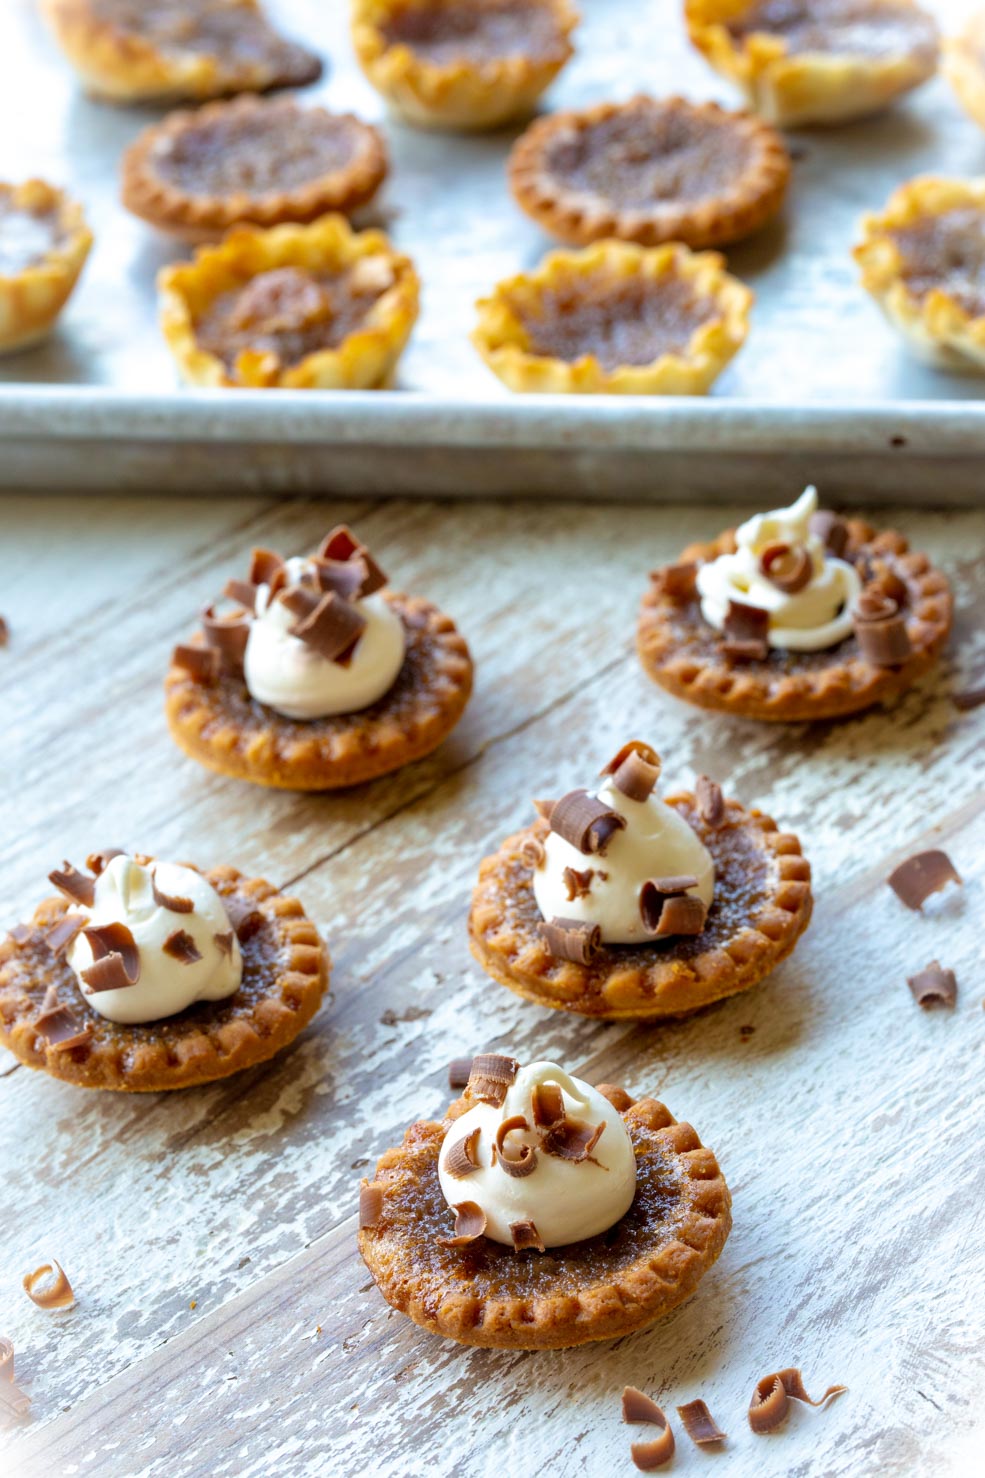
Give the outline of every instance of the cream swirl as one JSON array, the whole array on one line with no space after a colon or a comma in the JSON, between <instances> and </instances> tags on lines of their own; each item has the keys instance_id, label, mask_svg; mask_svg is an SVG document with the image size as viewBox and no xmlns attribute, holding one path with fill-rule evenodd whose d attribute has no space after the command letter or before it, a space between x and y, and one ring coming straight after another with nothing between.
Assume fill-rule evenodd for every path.
<instances>
[{"instance_id":1,"label":"cream swirl","mask_svg":"<svg viewBox=\"0 0 985 1478\"><path fill-rule=\"evenodd\" d=\"M393 686L405 656L405 631L401 619L380 593L351 602L366 622L350 659L344 663L327 659L289 631L297 618L280 600L270 598L269 585L259 585L244 658L245 683L254 698L287 717L302 720L356 712L374 703ZM296 557L285 562L289 583L296 583L315 568L312 561Z\"/></svg>"},{"instance_id":2,"label":"cream swirl","mask_svg":"<svg viewBox=\"0 0 985 1478\"><path fill-rule=\"evenodd\" d=\"M242 975L242 958L236 935L221 898L206 878L192 868L160 861L145 867L124 854L114 856L95 881L92 906L72 910L84 916L86 928L123 924L131 933L140 963L135 984L123 988L93 991L81 977L97 957L85 933L78 934L67 956L88 1004L103 1017L121 1024L143 1024L171 1016L197 1002L224 999L238 990ZM158 900L163 897L190 903L192 908L176 911ZM178 931L186 937L178 947L171 939ZM164 948L171 941L171 952Z\"/></svg>"},{"instance_id":3,"label":"cream swirl","mask_svg":"<svg viewBox=\"0 0 985 1478\"><path fill-rule=\"evenodd\" d=\"M626 1213L636 1193L636 1158L630 1137L618 1111L595 1089L549 1062L539 1061L519 1070L500 1107L482 1101L453 1123L442 1144L438 1166L440 1186L449 1206L472 1200L486 1216L485 1235L498 1242L513 1246L512 1224L531 1220L546 1248L567 1245L606 1231ZM566 1118L580 1129L602 1130L587 1156L579 1161L549 1152L550 1137L535 1125L533 1090L548 1084L560 1089ZM504 1170L493 1152L501 1124L521 1117L529 1127L513 1129L509 1135L509 1154L514 1158L523 1153L520 1146L528 1145L536 1159L531 1173L517 1177ZM478 1129L475 1157L479 1164L466 1175L453 1175L448 1168L449 1154Z\"/></svg>"},{"instance_id":4,"label":"cream swirl","mask_svg":"<svg viewBox=\"0 0 985 1478\"><path fill-rule=\"evenodd\" d=\"M853 565L827 553L821 540L810 532L809 522L818 505L816 488L809 486L791 507L754 516L736 530L737 549L701 566L696 574L702 615L711 626L723 630L730 600L769 612L768 644L776 649L807 652L823 650L851 636L853 628L852 609L862 584ZM810 577L800 590L782 590L763 573L761 560L770 545L779 543L806 550L811 566Z\"/></svg>"}]
</instances>

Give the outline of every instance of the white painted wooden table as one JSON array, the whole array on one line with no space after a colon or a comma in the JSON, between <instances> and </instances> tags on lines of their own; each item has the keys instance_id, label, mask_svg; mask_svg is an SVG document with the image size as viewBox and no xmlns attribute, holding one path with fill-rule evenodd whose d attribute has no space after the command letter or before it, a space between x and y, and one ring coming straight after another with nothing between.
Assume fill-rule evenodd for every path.
<instances>
[{"instance_id":1,"label":"white painted wooden table","mask_svg":"<svg viewBox=\"0 0 985 1478\"><path fill-rule=\"evenodd\" d=\"M618 1395L632 1381L668 1408L701 1394L730 1439L716 1459L678 1437L677 1471L780 1476L971 1473L982 1444L982 904L985 710L958 714L948 690L985 670L985 514L900 515L899 525L953 576L960 610L952 660L892 713L810 730L726 722L679 705L646 682L631 651L635 606L648 568L716 529L722 515L684 509L177 500L12 498L0 502L1 605L13 635L2 653L0 897L10 924L30 910L52 865L111 842L243 868L295 889L327 936L336 962L331 998L295 1047L265 1067L206 1089L156 1096L88 1094L11 1064L0 1066L0 1331L16 1343L18 1376L34 1398L30 1422L0 1432L0 1471L38 1478L66 1475L267 1478L271 1475L606 1475L633 1472ZM663 1099L716 1149L734 1194L735 1232L695 1298L652 1331L608 1345L546 1355L469 1351L424 1334L384 1305L356 1253L354 1208L358 1176L413 1118L441 1111L448 1059L486 1046L544 1058ZM613 1027L533 1008L484 978L466 949L466 906L480 856L530 815L530 796L580 784L628 736L649 738L663 754L668 785L706 770L798 832L815 869L816 918L793 958L763 987L676 1025ZM173 750L162 723L160 682L170 647L255 543L302 550L341 517L355 523L399 582L435 598L461 623L477 662L477 693L459 731L430 761L346 796L303 799L212 777ZM756 1378L785 1364L802 1364L810 1392L841 1381L851 1389L826 1413L798 1409L780 1435L754 1438L744 1416ZM966 883L909 915L883 883L892 861L931 843L949 850ZM74 1311L52 1316L31 1306L20 1277L51 1255L62 1261L79 1295ZM911 1000L904 977L937 956L958 972L957 1010L923 1014Z\"/></svg>"}]
</instances>

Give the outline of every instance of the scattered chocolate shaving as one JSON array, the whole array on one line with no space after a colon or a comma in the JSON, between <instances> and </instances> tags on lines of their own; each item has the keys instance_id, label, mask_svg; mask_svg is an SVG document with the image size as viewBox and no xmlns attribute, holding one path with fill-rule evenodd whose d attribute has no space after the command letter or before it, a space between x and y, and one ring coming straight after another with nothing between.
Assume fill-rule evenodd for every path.
<instances>
[{"instance_id":1,"label":"scattered chocolate shaving","mask_svg":"<svg viewBox=\"0 0 985 1478\"><path fill-rule=\"evenodd\" d=\"M692 888L697 886L698 880L695 875L674 875L652 879L652 886L661 893L670 896L684 894Z\"/></svg>"},{"instance_id":2,"label":"scattered chocolate shaving","mask_svg":"<svg viewBox=\"0 0 985 1478\"><path fill-rule=\"evenodd\" d=\"M811 515L809 522L809 531L821 540L827 552L838 558L843 557L848 543L849 532L845 521L831 511L821 509Z\"/></svg>"},{"instance_id":3,"label":"scattered chocolate shaving","mask_svg":"<svg viewBox=\"0 0 985 1478\"><path fill-rule=\"evenodd\" d=\"M455 1216L454 1236L439 1237L435 1239L439 1246L451 1248L469 1245L484 1234L486 1226L486 1215L475 1202L467 1201L452 1206Z\"/></svg>"},{"instance_id":4,"label":"scattered chocolate shaving","mask_svg":"<svg viewBox=\"0 0 985 1478\"><path fill-rule=\"evenodd\" d=\"M139 951L130 929L124 923L115 922L104 925L84 927L82 933L91 946L94 963L80 972L81 978L92 993L129 988L136 984L140 975L140 962Z\"/></svg>"},{"instance_id":5,"label":"scattered chocolate shaving","mask_svg":"<svg viewBox=\"0 0 985 1478\"><path fill-rule=\"evenodd\" d=\"M660 568L651 573L651 579L656 583L663 594L676 601L687 602L695 597L697 590L696 580L698 567L697 562L681 562Z\"/></svg>"},{"instance_id":6,"label":"scattered chocolate shaving","mask_svg":"<svg viewBox=\"0 0 985 1478\"><path fill-rule=\"evenodd\" d=\"M460 1089L468 1086L473 1064L473 1057L451 1059L448 1068L448 1081L450 1089Z\"/></svg>"},{"instance_id":7,"label":"scattered chocolate shaving","mask_svg":"<svg viewBox=\"0 0 985 1478\"><path fill-rule=\"evenodd\" d=\"M545 1245L533 1221L528 1219L510 1224L510 1230L513 1240L514 1249L517 1253L527 1250L545 1251Z\"/></svg>"},{"instance_id":8,"label":"scattered chocolate shaving","mask_svg":"<svg viewBox=\"0 0 985 1478\"><path fill-rule=\"evenodd\" d=\"M695 1444L701 1446L719 1443L726 1440L726 1434L720 1430L710 1413L707 1405L703 1399L699 1398L676 1408L679 1417L687 1434Z\"/></svg>"},{"instance_id":9,"label":"scattered chocolate shaving","mask_svg":"<svg viewBox=\"0 0 985 1478\"><path fill-rule=\"evenodd\" d=\"M8 623L4 617L0 615L0 648L8 646L10 632Z\"/></svg>"},{"instance_id":10,"label":"scattered chocolate shaving","mask_svg":"<svg viewBox=\"0 0 985 1478\"><path fill-rule=\"evenodd\" d=\"M660 773L661 761L655 750L644 742L634 740L626 743L601 771L601 775L612 774L614 786L629 798L641 802L646 800L653 791Z\"/></svg>"},{"instance_id":11,"label":"scattered chocolate shaving","mask_svg":"<svg viewBox=\"0 0 985 1478\"><path fill-rule=\"evenodd\" d=\"M726 810L722 789L716 782L704 774L697 778L695 789L695 797L699 815L706 825L716 829L720 826L725 818Z\"/></svg>"},{"instance_id":12,"label":"scattered chocolate shaving","mask_svg":"<svg viewBox=\"0 0 985 1478\"><path fill-rule=\"evenodd\" d=\"M328 660L341 661L350 653L366 627L366 618L354 607L332 591L322 596L314 610L294 622L289 628L289 632Z\"/></svg>"},{"instance_id":13,"label":"scattered chocolate shaving","mask_svg":"<svg viewBox=\"0 0 985 1478\"><path fill-rule=\"evenodd\" d=\"M248 580L253 586L265 585L270 586L277 575L283 574L285 566L283 559L276 552L256 546L252 551Z\"/></svg>"},{"instance_id":14,"label":"scattered chocolate shaving","mask_svg":"<svg viewBox=\"0 0 985 1478\"><path fill-rule=\"evenodd\" d=\"M907 603L909 596L908 588L905 582L898 574L882 561L876 561L873 567L873 578L865 593L875 593L893 600L900 607Z\"/></svg>"},{"instance_id":15,"label":"scattered chocolate shaving","mask_svg":"<svg viewBox=\"0 0 985 1478\"><path fill-rule=\"evenodd\" d=\"M224 597L239 604L249 613L253 613L255 609L258 586L249 581L231 577L226 583L223 593Z\"/></svg>"},{"instance_id":16,"label":"scattered chocolate shaving","mask_svg":"<svg viewBox=\"0 0 985 1478\"><path fill-rule=\"evenodd\" d=\"M15 944L21 945L25 943L33 937L34 931L30 926L20 923L11 927L8 931L8 937L13 940Z\"/></svg>"},{"instance_id":17,"label":"scattered chocolate shaving","mask_svg":"<svg viewBox=\"0 0 985 1478\"><path fill-rule=\"evenodd\" d=\"M250 632L251 621L248 615L239 612L226 616L216 615L214 606L210 604L203 608L200 619L207 646L219 652L220 668L233 676L242 675L243 663Z\"/></svg>"},{"instance_id":18,"label":"scattered chocolate shaving","mask_svg":"<svg viewBox=\"0 0 985 1478\"><path fill-rule=\"evenodd\" d=\"M572 1162L581 1163L592 1158L592 1153L606 1127L604 1121L594 1128L580 1121L564 1118L562 1122L553 1126L542 1136L541 1145L546 1154Z\"/></svg>"},{"instance_id":19,"label":"scattered chocolate shaving","mask_svg":"<svg viewBox=\"0 0 985 1478\"><path fill-rule=\"evenodd\" d=\"M676 877L645 882L640 893L640 914L646 933L653 938L675 935L697 935L703 930L707 914L707 908L701 899L687 895L679 885L696 886L696 878ZM669 888L665 887L667 883L675 885Z\"/></svg>"},{"instance_id":20,"label":"scattered chocolate shaving","mask_svg":"<svg viewBox=\"0 0 985 1478\"><path fill-rule=\"evenodd\" d=\"M631 1456L636 1467L642 1471L654 1471L667 1463L674 1454L675 1444L673 1433L665 1415L659 1406L635 1387L627 1386L624 1390L622 1400L622 1414L624 1422L634 1424L642 1423L654 1425L661 1429L660 1436L650 1442L631 1445Z\"/></svg>"},{"instance_id":21,"label":"scattered chocolate shaving","mask_svg":"<svg viewBox=\"0 0 985 1478\"><path fill-rule=\"evenodd\" d=\"M30 1407L32 1398L14 1381L14 1347L9 1339L0 1336L0 1408L4 1408L18 1416L26 1415Z\"/></svg>"},{"instance_id":22,"label":"scattered chocolate shaving","mask_svg":"<svg viewBox=\"0 0 985 1478\"><path fill-rule=\"evenodd\" d=\"M24 1276L22 1281L25 1291L34 1304L45 1310L58 1310L70 1308L75 1302L75 1296L68 1278L58 1261L53 1260ZM49 1286L38 1289L37 1285L45 1279L54 1277Z\"/></svg>"},{"instance_id":23,"label":"scattered chocolate shaving","mask_svg":"<svg viewBox=\"0 0 985 1478\"><path fill-rule=\"evenodd\" d=\"M35 1029L45 1040L49 1049L53 1051L67 1051L87 1043L93 1035L93 1028L89 1023L83 1028L69 1006L60 1003L56 987L51 986L47 990L40 1013L35 1022Z\"/></svg>"},{"instance_id":24,"label":"scattered chocolate shaving","mask_svg":"<svg viewBox=\"0 0 985 1478\"><path fill-rule=\"evenodd\" d=\"M530 867L535 870L540 868L544 865L546 858L546 851L542 842L534 837L527 837L521 845L520 850L521 859Z\"/></svg>"},{"instance_id":25,"label":"scattered chocolate shaving","mask_svg":"<svg viewBox=\"0 0 985 1478\"><path fill-rule=\"evenodd\" d=\"M546 821L550 823L553 812L557 802L553 800L544 800L534 799L533 804L539 815Z\"/></svg>"},{"instance_id":26,"label":"scattered chocolate shaving","mask_svg":"<svg viewBox=\"0 0 985 1478\"><path fill-rule=\"evenodd\" d=\"M962 886L962 880L947 854L940 849L930 849L911 856L896 867L886 881L906 907L917 912L931 895L941 890L950 882Z\"/></svg>"},{"instance_id":27,"label":"scattered chocolate shaving","mask_svg":"<svg viewBox=\"0 0 985 1478\"><path fill-rule=\"evenodd\" d=\"M985 685L951 694L953 704L961 711L971 711L985 704Z\"/></svg>"},{"instance_id":28,"label":"scattered chocolate shaving","mask_svg":"<svg viewBox=\"0 0 985 1478\"><path fill-rule=\"evenodd\" d=\"M109 863L117 856L126 855L124 849L118 848L105 848L98 852L89 854L86 859L86 866L97 878L105 870Z\"/></svg>"},{"instance_id":29,"label":"scattered chocolate shaving","mask_svg":"<svg viewBox=\"0 0 985 1478\"><path fill-rule=\"evenodd\" d=\"M365 562L361 560L344 561L316 558L314 562L315 572L320 590L324 593L332 591L349 601L358 598L367 574Z\"/></svg>"},{"instance_id":30,"label":"scattered chocolate shaving","mask_svg":"<svg viewBox=\"0 0 985 1478\"><path fill-rule=\"evenodd\" d=\"M319 589L303 583L296 583L284 588L279 595L279 602L294 615L299 618L308 617L317 607L324 595Z\"/></svg>"},{"instance_id":31,"label":"scattered chocolate shaving","mask_svg":"<svg viewBox=\"0 0 985 1478\"><path fill-rule=\"evenodd\" d=\"M887 667L903 664L912 655L912 647L904 619L895 600L876 589L860 594L853 610L853 627L863 656L872 666Z\"/></svg>"},{"instance_id":32,"label":"scattered chocolate shaving","mask_svg":"<svg viewBox=\"0 0 985 1478\"><path fill-rule=\"evenodd\" d=\"M935 960L908 979L907 983L917 1003L925 1009L931 1006L954 1007L957 997L957 981L953 971L940 965L939 961Z\"/></svg>"},{"instance_id":33,"label":"scattered chocolate shaving","mask_svg":"<svg viewBox=\"0 0 985 1478\"><path fill-rule=\"evenodd\" d=\"M239 941L243 943L256 934L265 922L262 912L237 896L223 897L223 907Z\"/></svg>"},{"instance_id":34,"label":"scattered chocolate shaving","mask_svg":"<svg viewBox=\"0 0 985 1478\"><path fill-rule=\"evenodd\" d=\"M478 1144L482 1129L477 1127L470 1134L456 1142L449 1151L444 1160L444 1168L453 1178L464 1178L479 1167Z\"/></svg>"},{"instance_id":35,"label":"scattered chocolate shaving","mask_svg":"<svg viewBox=\"0 0 985 1478\"><path fill-rule=\"evenodd\" d=\"M171 659L172 665L180 668L195 680L204 684L211 684L216 682L220 674L221 660L218 650L212 647L186 644L177 644L173 650Z\"/></svg>"},{"instance_id":36,"label":"scattered chocolate shaving","mask_svg":"<svg viewBox=\"0 0 985 1478\"><path fill-rule=\"evenodd\" d=\"M625 1386L622 1398L622 1416L624 1423L632 1424L641 1423L650 1423L658 1425L666 1425L666 1419L660 1407L647 1395L634 1386Z\"/></svg>"},{"instance_id":37,"label":"scattered chocolate shaving","mask_svg":"<svg viewBox=\"0 0 985 1478\"><path fill-rule=\"evenodd\" d=\"M213 934L213 939L218 949L223 956L231 959L233 951L233 941L234 935L232 930L225 932L217 932Z\"/></svg>"},{"instance_id":38,"label":"scattered chocolate shaving","mask_svg":"<svg viewBox=\"0 0 985 1478\"><path fill-rule=\"evenodd\" d=\"M562 1089L556 1084L545 1083L535 1085L531 1095L534 1120L536 1126L549 1128L558 1124L564 1119L565 1113Z\"/></svg>"},{"instance_id":39,"label":"scattered chocolate shaving","mask_svg":"<svg viewBox=\"0 0 985 1478\"><path fill-rule=\"evenodd\" d=\"M48 874L48 879L61 893L72 901L91 908L94 901L95 882L93 878L80 872L69 861L64 861L61 870L55 870Z\"/></svg>"},{"instance_id":40,"label":"scattered chocolate shaving","mask_svg":"<svg viewBox=\"0 0 985 1478\"><path fill-rule=\"evenodd\" d=\"M769 626L769 613L765 609L742 602L730 599L727 606L723 626L725 637L735 642L756 641L765 642L768 634Z\"/></svg>"},{"instance_id":41,"label":"scattered chocolate shaving","mask_svg":"<svg viewBox=\"0 0 985 1478\"><path fill-rule=\"evenodd\" d=\"M555 916L551 921L540 922L539 931L553 957L586 965L591 964L601 952L601 931L599 926Z\"/></svg>"},{"instance_id":42,"label":"scattered chocolate shaving","mask_svg":"<svg viewBox=\"0 0 985 1478\"><path fill-rule=\"evenodd\" d=\"M763 1377L756 1385L748 1412L749 1424L753 1431L759 1434L771 1432L780 1426L788 1416L790 1399L802 1401L814 1407L822 1407L829 1401L845 1391L847 1387L840 1385L831 1386L818 1401L812 1400L806 1393L799 1368L789 1368Z\"/></svg>"},{"instance_id":43,"label":"scattered chocolate shaving","mask_svg":"<svg viewBox=\"0 0 985 1478\"><path fill-rule=\"evenodd\" d=\"M794 546L780 541L769 544L760 557L760 568L765 578L780 591L787 594L797 593L810 583L814 571L809 552L802 546Z\"/></svg>"},{"instance_id":44,"label":"scattered chocolate shaving","mask_svg":"<svg viewBox=\"0 0 985 1478\"><path fill-rule=\"evenodd\" d=\"M158 887L156 876L152 876L152 890L154 901L161 907L169 911L181 914L191 913L194 907L193 900L184 897L168 895Z\"/></svg>"},{"instance_id":45,"label":"scattered chocolate shaving","mask_svg":"<svg viewBox=\"0 0 985 1478\"><path fill-rule=\"evenodd\" d=\"M374 1229L378 1227L382 1213L384 1197L382 1186L374 1181L360 1185L359 1202L359 1229Z\"/></svg>"},{"instance_id":46,"label":"scattered chocolate shaving","mask_svg":"<svg viewBox=\"0 0 985 1478\"><path fill-rule=\"evenodd\" d=\"M514 1178L524 1178L535 1170L537 1159L536 1149L526 1143L521 1143L519 1154L514 1155L506 1153L505 1142L508 1135L516 1131L530 1129L525 1116L516 1115L502 1121L497 1130L493 1155L493 1163L499 1163L504 1172Z\"/></svg>"},{"instance_id":47,"label":"scattered chocolate shaving","mask_svg":"<svg viewBox=\"0 0 985 1478\"><path fill-rule=\"evenodd\" d=\"M588 895L591 889L591 883L596 873L595 869L577 870L567 866L563 871L562 878L566 891L568 902Z\"/></svg>"},{"instance_id":48,"label":"scattered chocolate shaving","mask_svg":"<svg viewBox=\"0 0 985 1478\"><path fill-rule=\"evenodd\" d=\"M554 804L549 820L551 829L584 855L604 855L606 848L614 833L626 827L626 819L582 788L567 793Z\"/></svg>"},{"instance_id":49,"label":"scattered chocolate shaving","mask_svg":"<svg viewBox=\"0 0 985 1478\"><path fill-rule=\"evenodd\" d=\"M46 932L45 941L50 951L57 956L68 949L86 923L85 917L78 915L66 914L51 928Z\"/></svg>"},{"instance_id":50,"label":"scattered chocolate shaving","mask_svg":"<svg viewBox=\"0 0 985 1478\"><path fill-rule=\"evenodd\" d=\"M761 662L767 660L769 653L769 647L766 641L752 638L748 639L730 639L722 641L721 648L724 655L735 662Z\"/></svg>"},{"instance_id":51,"label":"scattered chocolate shaving","mask_svg":"<svg viewBox=\"0 0 985 1478\"><path fill-rule=\"evenodd\" d=\"M387 577L371 555L366 545L361 542L346 525L339 525L326 536L317 552L316 559L344 563L352 561L363 566L362 580L358 593L361 598L375 593L388 583Z\"/></svg>"},{"instance_id":52,"label":"scattered chocolate shaving","mask_svg":"<svg viewBox=\"0 0 985 1478\"><path fill-rule=\"evenodd\" d=\"M193 938L188 932L181 929L176 929L167 937L162 946L163 952L180 963L187 965L193 964L201 960L202 956Z\"/></svg>"},{"instance_id":53,"label":"scattered chocolate shaving","mask_svg":"<svg viewBox=\"0 0 985 1478\"><path fill-rule=\"evenodd\" d=\"M508 1089L516 1079L520 1064L514 1058L496 1054L478 1054L473 1058L467 1086L470 1097L481 1102L486 1102L498 1107L505 1101Z\"/></svg>"}]
</instances>

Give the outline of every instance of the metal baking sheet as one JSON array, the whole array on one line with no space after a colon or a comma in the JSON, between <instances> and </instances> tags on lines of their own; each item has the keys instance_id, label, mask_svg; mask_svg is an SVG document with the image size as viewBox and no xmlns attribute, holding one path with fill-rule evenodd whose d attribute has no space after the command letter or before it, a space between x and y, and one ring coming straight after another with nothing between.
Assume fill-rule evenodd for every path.
<instances>
[{"instance_id":1,"label":"metal baking sheet","mask_svg":"<svg viewBox=\"0 0 985 1478\"><path fill-rule=\"evenodd\" d=\"M985 173L985 136L964 116L941 78L879 118L844 128L792 134L796 176L783 215L752 240L728 251L730 265L758 294L749 341L708 398L680 400L512 396L485 367L469 343L476 299L501 277L535 264L552 243L511 203L503 167L515 130L466 139L416 132L390 120L351 57L346 0L267 0L275 19L327 56L329 74L301 97L384 122L391 153L391 177L361 223L382 224L417 263L423 280L423 312L393 390L378 392L205 392L182 388L156 326L154 280L159 268L187 251L124 212L116 197L120 152L155 113L88 101L43 28L33 0L0 0L0 179L39 174L66 185L85 201L97 240L88 268L56 334L45 346L0 361L0 486L261 491L321 491L669 498L688 488L708 498L765 489L787 492L801 477L820 481L827 496L954 503L977 500L985 438L985 380L935 371L912 360L859 286L850 251L862 211L880 206L897 183L920 172ZM577 53L544 102L559 107L645 92L738 101L685 41L678 0L582 0ZM942 24L952 29L970 8L964 0L937 5Z\"/></svg>"}]
</instances>

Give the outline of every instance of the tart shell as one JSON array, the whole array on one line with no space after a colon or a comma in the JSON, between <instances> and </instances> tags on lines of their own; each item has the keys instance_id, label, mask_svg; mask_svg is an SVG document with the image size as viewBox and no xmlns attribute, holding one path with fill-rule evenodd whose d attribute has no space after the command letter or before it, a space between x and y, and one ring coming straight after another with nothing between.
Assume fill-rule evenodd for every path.
<instances>
[{"instance_id":1,"label":"tart shell","mask_svg":"<svg viewBox=\"0 0 985 1478\"><path fill-rule=\"evenodd\" d=\"M942 69L964 110L981 128L985 130L985 11L979 11L971 18L962 32L955 36L946 38L942 44Z\"/></svg>"},{"instance_id":2,"label":"tart shell","mask_svg":"<svg viewBox=\"0 0 985 1478\"><path fill-rule=\"evenodd\" d=\"M422 1328L468 1345L519 1350L566 1348L629 1334L652 1324L690 1296L722 1250L731 1227L730 1194L712 1151L702 1145L692 1126L676 1121L662 1103L648 1098L635 1102L619 1088L600 1088L620 1110L637 1156L637 1195L627 1214L605 1234L571 1246L519 1254L482 1236L467 1247L441 1248L433 1238L450 1230L451 1214L441 1194L437 1171L439 1150L452 1121L473 1105L467 1095L451 1105L444 1121L412 1124L400 1146L387 1151L378 1162L374 1182L383 1192L379 1225L359 1230L359 1249L385 1300Z\"/></svg>"},{"instance_id":3,"label":"tart shell","mask_svg":"<svg viewBox=\"0 0 985 1478\"><path fill-rule=\"evenodd\" d=\"M31 346L47 336L75 287L93 243L93 236L87 225L82 207L59 190L39 179L31 179L19 185L0 185L0 192L9 194L15 207L31 213L52 213L56 215L60 240L53 243L42 259L9 276L0 275L0 354L14 352Z\"/></svg>"},{"instance_id":4,"label":"tart shell","mask_svg":"<svg viewBox=\"0 0 985 1478\"><path fill-rule=\"evenodd\" d=\"M390 593L384 596L405 625L407 646L404 663L393 686L379 701L361 712L306 721L291 720L251 698L243 680L222 676L215 685L202 684L179 667L171 667L165 682L167 724L176 743L195 760L222 774L276 788L316 791L350 787L396 770L432 752L459 722L471 692L473 668L466 643L449 617L423 598Z\"/></svg>"},{"instance_id":5,"label":"tart shell","mask_svg":"<svg viewBox=\"0 0 985 1478\"><path fill-rule=\"evenodd\" d=\"M699 817L693 795L682 792L666 799L687 820L716 862L715 896L701 935L638 946L604 946L591 966L553 957L540 934L541 917L533 892L533 871L520 852L529 838L544 839L549 829L544 819L505 840L497 852L482 862L469 916L470 947L475 958L496 981L537 1004L605 1019L652 1019L682 1015L756 985L790 954L811 918L810 867L795 836L779 832L771 818L729 800L723 825L714 830Z\"/></svg>"},{"instance_id":6,"label":"tart shell","mask_svg":"<svg viewBox=\"0 0 985 1478\"><path fill-rule=\"evenodd\" d=\"M134 1092L155 1092L194 1086L219 1079L269 1059L292 1042L317 1011L328 984L330 955L297 899L284 896L264 880L246 878L229 866L203 872L239 923L238 930L243 960L243 982L234 996L215 1002L201 1002L170 1018L148 1024L120 1026L90 1008L66 959L50 952L43 935L73 907L63 896L48 898L39 905L21 943L10 936L0 941L0 1041L25 1065L81 1087ZM50 986L91 1034L88 1043L60 1050L49 1045L36 1027Z\"/></svg>"},{"instance_id":7,"label":"tart shell","mask_svg":"<svg viewBox=\"0 0 985 1478\"><path fill-rule=\"evenodd\" d=\"M878 532L870 524L846 519L849 535L845 558L861 563L869 560L904 581L908 592L906 627L913 651L909 660L897 668L877 668L864 661L854 636L823 653L774 653L764 662L734 664L716 649L721 636L702 619L699 596L679 597L668 589L664 571L653 571L642 603L637 634L638 655L649 678L676 696L704 708L764 721L800 722L844 717L897 697L935 664L953 623L950 585L923 554L911 552L906 539L893 530ZM690 545L681 555L681 564L709 561L736 549L734 531L727 531L711 543Z\"/></svg>"}]
</instances>

